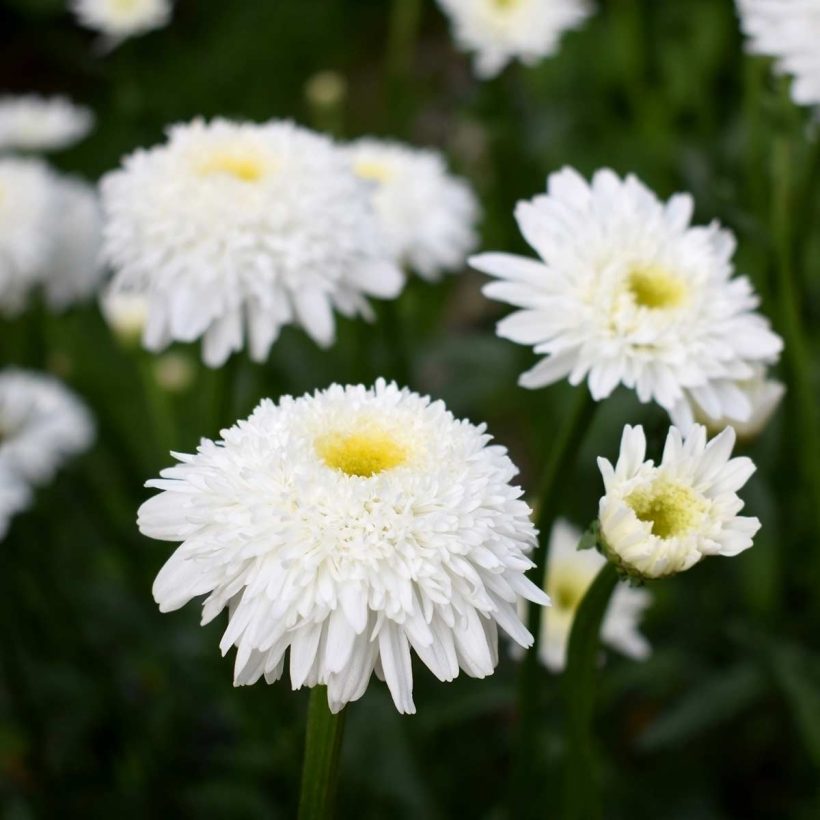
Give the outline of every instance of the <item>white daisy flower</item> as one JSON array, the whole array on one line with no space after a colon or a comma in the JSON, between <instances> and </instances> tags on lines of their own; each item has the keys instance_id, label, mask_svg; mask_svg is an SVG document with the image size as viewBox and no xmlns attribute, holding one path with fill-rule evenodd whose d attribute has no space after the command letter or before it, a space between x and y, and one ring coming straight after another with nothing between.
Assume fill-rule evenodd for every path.
<instances>
[{"instance_id":1,"label":"white daisy flower","mask_svg":"<svg viewBox=\"0 0 820 820\"><path fill-rule=\"evenodd\" d=\"M172 3L168 0L70 0L71 8L77 18L80 25L103 34L112 46L127 38L140 35L152 30L166 26L171 19Z\"/></svg>"},{"instance_id":2,"label":"white daisy flower","mask_svg":"<svg viewBox=\"0 0 820 820\"><path fill-rule=\"evenodd\" d=\"M94 123L94 117L90 110L60 96L47 97L31 94L27 95L0 97L0 151L12 150L43 151L62 149L76 143L89 133Z\"/></svg>"},{"instance_id":3,"label":"white daisy flower","mask_svg":"<svg viewBox=\"0 0 820 820\"><path fill-rule=\"evenodd\" d=\"M602 400L620 384L635 390L641 402L655 401L671 413L689 396L718 415L745 422L753 414L749 400L733 383L754 376L756 365L776 360L783 342L755 310L759 301L746 277L733 277L734 236L714 223L706 227L691 227L693 200L688 194L677 194L664 204L633 175L622 180L609 170L597 171L589 185L576 171L567 168L549 177L547 194L517 205L516 215L521 231L543 261L500 253L484 254L470 260L474 267L502 280L485 286L485 295L521 308L498 324L498 335L531 346L546 358L520 377L519 384L529 388L543 387L568 376L573 386L587 380L593 399Z\"/></svg>"},{"instance_id":4,"label":"white daisy flower","mask_svg":"<svg viewBox=\"0 0 820 820\"><path fill-rule=\"evenodd\" d=\"M27 507L31 499L31 493L27 484L23 482L9 465L0 459L0 541L5 537L11 520L15 515ZM0 448L2 448L2 428L0 428Z\"/></svg>"},{"instance_id":5,"label":"white daisy flower","mask_svg":"<svg viewBox=\"0 0 820 820\"><path fill-rule=\"evenodd\" d=\"M454 679L461 669L474 678L491 675L497 662L497 625L524 647L533 640L516 615L519 595L541 605L549 599L523 574L533 564L527 556L536 539L521 489L509 483L518 472L501 446L492 445L484 427L455 419L443 404L379 380L373 388L336 385L306 397L262 401L249 419L223 431L221 442L203 441L195 455L177 455L181 463L147 484L163 491L146 502L139 511L139 528L148 537L183 542L157 576L153 592L163 612L177 609L196 596L204 595L203 624L228 606L230 618L221 643L223 654L236 645L235 685L276 681L282 673L288 648L291 687L327 685L330 710L335 712L363 695L373 671L386 682L399 712L413 713L411 649L442 682Z\"/></svg>"},{"instance_id":6,"label":"white daisy flower","mask_svg":"<svg viewBox=\"0 0 820 820\"><path fill-rule=\"evenodd\" d=\"M796 103L804 105L820 105L820 14L820 2L816 0L737 0L737 6L743 31L748 38L748 48L753 53L774 57L778 71L793 75L792 96Z\"/></svg>"},{"instance_id":7,"label":"white daisy flower","mask_svg":"<svg viewBox=\"0 0 820 820\"><path fill-rule=\"evenodd\" d=\"M550 538L548 557L546 590L551 600L551 607L542 610L538 655L542 663L552 672L561 672L565 668L568 644L576 613L589 587L605 563L607 559L594 549L577 549L582 533L563 519L555 522ZM616 588L610 600L601 628L601 638L603 643L629 657L643 660L651 653L650 645L638 629L641 616L651 602L651 594L644 589L634 588L622 582ZM524 619L527 607L525 603L518 608Z\"/></svg>"},{"instance_id":8,"label":"white daisy flower","mask_svg":"<svg viewBox=\"0 0 820 820\"><path fill-rule=\"evenodd\" d=\"M478 242L475 227L479 211L477 199L467 182L450 174L441 155L433 150L411 148L398 143L367 138L352 143L347 150L354 172L372 185L374 207L391 250L401 264L414 270L425 279L436 280L444 272L459 270Z\"/></svg>"},{"instance_id":9,"label":"white daisy flower","mask_svg":"<svg viewBox=\"0 0 820 820\"><path fill-rule=\"evenodd\" d=\"M695 422L705 425L711 434L716 434L728 426L733 427L739 440L749 441L760 435L777 409L785 392L785 386L779 381L767 378L766 367L756 366L752 378L732 384L730 387L741 392L751 408L751 414L747 420L741 422L724 416L711 416L709 407L702 404L687 395L687 399L675 408L671 414L673 424L686 431Z\"/></svg>"},{"instance_id":10,"label":"white daisy flower","mask_svg":"<svg viewBox=\"0 0 820 820\"><path fill-rule=\"evenodd\" d=\"M77 302L87 300L96 292L101 282L103 269L99 259L101 247L101 215L96 189L79 179L66 176L59 179L55 193L59 217L53 224L54 248L43 279L46 300L53 309L61 310Z\"/></svg>"},{"instance_id":11,"label":"white daisy flower","mask_svg":"<svg viewBox=\"0 0 820 820\"><path fill-rule=\"evenodd\" d=\"M688 569L707 555L734 556L751 546L753 537L760 527L759 519L737 515L744 506L737 493L756 469L753 462L747 457L730 458L736 437L731 426L707 444L706 428L696 424L684 439L677 427L670 428L660 465L646 460L646 440L642 427L625 426L616 467L600 457L598 463L605 484L605 495L600 499L599 512L601 544L610 559L628 574L643 579L662 577Z\"/></svg>"},{"instance_id":12,"label":"white daisy flower","mask_svg":"<svg viewBox=\"0 0 820 820\"><path fill-rule=\"evenodd\" d=\"M60 465L69 458L89 448L93 440L94 426L90 413L82 402L58 380L46 374L8 368L0 372L0 462L6 465L22 480L31 484L41 484L50 480Z\"/></svg>"},{"instance_id":13,"label":"white daisy flower","mask_svg":"<svg viewBox=\"0 0 820 820\"><path fill-rule=\"evenodd\" d=\"M143 333L148 321L148 299L144 294L116 291L109 287L100 294L99 305L104 319L119 340L128 346L136 344Z\"/></svg>"},{"instance_id":14,"label":"white daisy flower","mask_svg":"<svg viewBox=\"0 0 820 820\"><path fill-rule=\"evenodd\" d=\"M7 157L0 157L0 313L13 314L22 309L31 290L39 281L51 257L54 242L53 235L58 217L54 195L57 178L45 164L35 159Z\"/></svg>"},{"instance_id":15,"label":"white daisy flower","mask_svg":"<svg viewBox=\"0 0 820 820\"><path fill-rule=\"evenodd\" d=\"M475 53L475 71L480 78L495 77L511 60L518 59L531 66L557 51L561 36L568 30L578 28L590 13L586 0L439 0L439 5L450 18L455 40L460 48Z\"/></svg>"},{"instance_id":16,"label":"white daisy flower","mask_svg":"<svg viewBox=\"0 0 820 820\"><path fill-rule=\"evenodd\" d=\"M355 177L342 154L329 139L282 121L261 125L198 121L170 129L168 143L148 151L140 150L125 159L124 168L103 178L104 254L117 273L113 290L146 294L150 309L143 342L150 350L162 350L172 339L189 342L203 336L203 359L216 367L242 346L246 331L251 358L264 361L282 326L295 321L318 343L326 347L334 341L334 308L346 315L369 314L365 295L389 298L397 295L403 284L402 274L382 242L365 183Z\"/></svg>"}]
</instances>

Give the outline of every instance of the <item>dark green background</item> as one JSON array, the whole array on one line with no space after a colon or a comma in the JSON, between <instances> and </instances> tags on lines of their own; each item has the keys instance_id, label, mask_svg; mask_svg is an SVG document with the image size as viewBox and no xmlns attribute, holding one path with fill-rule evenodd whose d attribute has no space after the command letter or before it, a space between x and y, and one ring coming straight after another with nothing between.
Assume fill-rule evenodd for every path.
<instances>
[{"instance_id":1,"label":"dark green background","mask_svg":"<svg viewBox=\"0 0 820 820\"><path fill-rule=\"evenodd\" d=\"M515 202L542 190L546 173L571 164L586 174L601 166L635 172L662 197L687 189L696 196L699 222L718 218L739 235L738 267L753 278L779 331L811 330L800 359L791 348L780 375L789 382L789 399L763 437L749 449L760 469L745 490L749 510L764 522L753 549L734 560L710 559L688 573L651 587L656 599L644 623L655 652L646 664L610 656L601 681L598 728L607 818L796 818L820 817L820 547L809 477L820 469L806 436L806 405L816 398L820 261L816 136L765 60L746 58L731 1L604 0L585 28L566 37L559 55L530 70L515 65L496 80L478 84L433 1L423 2L420 32L408 65L386 71L391 3L374 0L180 0L172 24L101 56L56 0L0 1L0 83L7 91L64 92L95 109L98 127L84 143L54 158L58 167L96 179L130 150L160 141L164 125L201 114L251 118L288 117L317 127L327 121L305 102L304 83L316 70L337 69L350 83L338 135L383 134L445 149L455 169L472 179L483 204L482 247L524 251L511 213ZM36 306L19 319L0 323L0 361L56 371L87 399L99 420L98 445L37 494L36 507L16 518L0 550L2 685L0 689L0 811L3 817L291 817L295 808L307 697L284 683L233 690L231 660L218 657L222 619L201 630L197 606L160 617L149 589L171 546L139 537L134 521L144 481L169 462L168 449L186 450L251 409L260 397L389 375L445 399L455 413L482 422L509 448L531 490L572 393L566 384L531 394L516 387L516 376L533 362L532 353L493 336L494 323L504 310L480 297L481 277L467 272L434 286L414 280L397 304L380 306L376 326L341 321L339 344L323 354L301 332L287 330L264 367L236 356L222 372L199 371L189 391L165 398L174 416L170 430L140 385L149 357L115 344L93 305L55 318ZM496 676L444 685L418 667L415 717L399 717L378 681L348 710L339 815L362 818L507 817L510 742L515 723L516 664L504 653ZM600 487L594 456L615 454L623 423L644 422L656 449L665 435L666 416L621 390L602 407L566 487L565 514L582 527L594 516ZM563 740L561 679L543 672L540 779L527 797L543 818L558 818ZM772 226L791 225L800 314L791 322Z\"/></svg>"}]
</instances>

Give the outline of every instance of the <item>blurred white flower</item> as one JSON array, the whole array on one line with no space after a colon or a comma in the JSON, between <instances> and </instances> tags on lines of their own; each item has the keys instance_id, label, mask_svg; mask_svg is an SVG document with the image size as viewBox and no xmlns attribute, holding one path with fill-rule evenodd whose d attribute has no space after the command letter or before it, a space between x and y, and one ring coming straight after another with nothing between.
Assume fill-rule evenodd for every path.
<instances>
[{"instance_id":1,"label":"blurred white flower","mask_svg":"<svg viewBox=\"0 0 820 820\"><path fill-rule=\"evenodd\" d=\"M45 151L65 148L79 141L89 133L94 123L94 117L90 110L60 96L48 97L30 94L26 95L0 97L0 151L14 150Z\"/></svg>"},{"instance_id":2,"label":"blurred white flower","mask_svg":"<svg viewBox=\"0 0 820 820\"><path fill-rule=\"evenodd\" d=\"M751 414L747 420L741 422L722 416L713 417L710 413L710 408L699 403L687 394L687 400L676 407L671 414L673 424L685 431L695 422L705 425L711 434L716 434L728 426L733 427L739 440L751 440L760 435L777 409L785 392L785 386L779 381L767 378L766 367L756 366L752 378L735 383L732 387L743 393L751 407Z\"/></svg>"},{"instance_id":3,"label":"blurred white flower","mask_svg":"<svg viewBox=\"0 0 820 820\"><path fill-rule=\"evenodd\" d=\"M144 294L119 291L112 290L109 286L101 293L99 301L101 312L105 320L116 336L123 344L130 345L136 344L143 333L148 319L148 298Z\"/></svg>"},{"instance_id":4,"label":"blurred white flower","mask_svg":"<svg viewBox=\"0 0 820 820\"><path fill-rule=\"evenodd\" d=\"M756 310L759 301L746 277L733 277L734 236L714 223L706 227L691 227L693 200L688 194L677 194L664 204L633 175L622 180L609 170L598 171L589 185L576 171L567 168L549 177L547 194L517 205L516 215L521 231L544 262L502 253L483 254L470 260L474 267L502 280L485 286L485 295L521 308L498 324L498 335L529 346L546 358L520 377L520 385L535 389L567 377L574 386L586 380L595 401L608 397L620 383L635 391L641 402L655 401L669 412L678 411L688 396L717 415L745 422L752 416L752 404L734 382L753 377L759 364L777 360L783 342Z\"/></svg>"},{"instance_id":5,"label":"blurred white flower","mask_svg":"<svg viewBox=\"0 0 820 820\"><path fill-rule=\"evenodd\" d=\"M6 462L0 459L0 541L5 537L12 517L27 507L31 499L31 492L29 487ZM3 434L0 426L0 448L2 448Z\"/></svg>"},{"instance_id":6,"label":"blurred white flower","mask_svg":"<svg viewBox=\"0 0 820 820\"><path fill-rule=\"evenodd\" d=\"M153 364L154 377L161 388L172 393L184 392L193 384L196 374L196 366L188 356L182 353L171 351L157 358Z\"/></svg>"},{"instance_id":7,"label":"blurred white flower","mask_svg":"<svg viewBox=\"0 0 820 820\"><path fill-rule=\"evenodd\" d=\"M52 254L43 278L43 285L46 300L53 309L61 310L77 302L86 300L96 293L101 283L103 269L100 261L101 241L101 215L96 189L79 179L66 176L58 179L55 192L58 216L51 228L54 233Z\"/></svg>"},{"instance_id":8,"label":"blurred white flower","mask_svg":"<svg viewBox=\"0 0 820 820\"><path fill-rule=\"evenodd\" d=\"M13 315L22 309L31 290L40 280L53 253L55 224L61 215L57 212L55 196L56 176L42 161L26 158L0 157L0 312Z\"/></svg>"},{"instance_id":9,"label":"blurred white flower","mask_svg":"<svg viewBox=\"0 0 820 820\"><path fill-rule=\"evenodd\" d=\"M250 356L264 361L282 326L296 321L319 345L330 346L335 336L334 308L346 315L370 314L365 295L389 298L399 294L404 278L382 241L366 185L355 177L342 153L327 138L286 122L239 124L220 119L207 123L200 120L171 128L167 144L128 156L123 169L109 174L102 181L105 257L115 270L114 290L144 293L150 302L143 344L158 351L174 339L189 342L202 337L204 362L216 367L242 346L246 332Z\"/></svg>"},{"instance_id":10,"label":"blurred white flower","mask_svg":"<svg viewBox=\"0 0 820 820\"><path fill-rule=\"evenodd\" d=\"M401 264L414 270L425 279L436 280L443 272L459 270L464 264L467 256L477 245L475 226L479 212L477 199L467 182L450 174L441 155L433 150L411 148L397 143L367 138L354 142L346 149L355 173L372 185L374 206L390 248Z\"/></svg>"},{"instance_id":11,"label":"blurred white flower","mask_svg":"<svg viewBox=\"0 0 820 820\"><path fill-rule=\"evenodd\" d=\"M751 52L775 58L777 69L794 77L791 91L794 102L804 105L820 105L820 2L816 0L736 0L742 29L748 39L748 47Z\"/></svg>"},{"instance_id":12,"label":"blurred white flower","mask_svg":"<svg viewBox=\"0 0 820 820\"><path fill-rule=\"evenodd\" d=\"M291 687L327 685L329 705L334 712L362 696L374 671L385 680L400 713L413 713L411 649L442 682L454 679L461 669L474 678L488 676L497 665L497 626L524 647L533 640L516 615L519 596L544 605L549 599L525 577L535 533L519 488L509 484L518 471L482 427L455 419L443 405L379 379L374 388L336 385L309 396L261 402L250 418L222 432L222 442L203 441L195 455L177 455L181 462L147 484L163 491L143 504L138 515L139 528L148 537L182 542L155 579L154 596L162 611L171 611L204 594L203 624L228 606L229 621L221 643L223 654L236 645L235 684L252 684L262 676L270 683L281 677L288 648Z\"/></svg>"},{"instance_id":13,"label":"blurred white flower","mask_svg":"<svg viewBox=\"0 0 820 820\"><path fill-rule=\"evenodd\" d=\"M584 0L437 0L450 19L455 39L460 48L475 53L475 71L480 78L495 77L511 60L518 59L530 66L556 52L562 35L568 30L578 28L589 14L589 4Z\"/></svg>"},{"instance_id":14,"label":"blurred white flower","mask_svg":"<svg viewBox=\"0 0 820 820\"><path fill-rule=\"evenodd\" d=\"M565 669L568 644L576 613L588 589L603 566L608 562L596 549L577 549L582 533L563 519L555 522L550 538L548 556L546 589L552 605L542 610L538 655L542 663L554 673ZM638 628L641 616L651 602L651 594L644 589L634 588L623 582L618 584L610 600L601 629L601 642L631 658L644 659L651 653L650 645ZM523 620L528 606L523 604L519 608Z\"/></svg>"},{"instance_id":15,"label":"blurred white flower","mask_svg":"<svg viewBox=\"0 0 820 820\"><path fill-rule=\"evenodd\" d=\"M115 45L127 38L140 35L152 30L163 27L171 20L172 3L168 0L70 0L70 5L80 25L99 32L105 36L110 45Z\"/></svg>"},{"instance_id":16,"label":"blurred white flower","mask_svg":"<svg viewBox=\"0 0 820 820\"><path fill-rule=\"evenodd\" d=\"M753 462L747 457L730 458L736 437L731 426L708 443L706 429L696 424L684 439L677 427L670 428L660 465L646 459L646 441L642 427L625 426L616 467L602 457L597 460L606 488L599 506L601 544L610 559L628 574L641 579L662 577L688 569L707 555L733 556L750 547L760 524L757 518L737 515L744 506L737 493L755 470Z\"/></svg>"},{"instance_id":17,"label":"blurred white flower","mask_svg":"<svg viewBox=\"0 0 820 820\"><path fill-rule=\"evenodd\" d=\"M8 368L0 372L0 461L25 483L39 484L49 481L64 461L90 447L94 436L94 426L90 413L80 399L57 379L47 374Z\"/></svg>"}]
</instances>

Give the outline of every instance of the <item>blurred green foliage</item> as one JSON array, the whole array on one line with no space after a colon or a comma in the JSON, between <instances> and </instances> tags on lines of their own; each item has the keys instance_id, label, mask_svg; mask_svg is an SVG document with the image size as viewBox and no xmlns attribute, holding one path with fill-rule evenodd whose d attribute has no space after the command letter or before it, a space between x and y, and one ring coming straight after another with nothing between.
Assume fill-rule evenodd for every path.
<instances>
[{"instance_id":1,"label":"blurred green foliage","mask_svg":"<svg viewBox=\"0 0 820 820\"><path fill-rule=\"evenodd\" d=\"M260 398L387 374L446 400L455 414L486 422L521 467L524 486L531 490L571 391L565 384L531 394L515 386L533 354L494 337L493 324L504 311L480 297L481 278L468 271L437 286L413 280L397 305L379 307L380 321L372 326L342 321L338 345L324 354L298 332L287 331L263 367L237 357L220 373L198 368L194 384L181 394L146 396L140 377L150 359L113 341L94 305L57 317L36 308L2 326L1 363L54 370L84 396L98 416L98 446L38 493L36 507L15 519L0 552L0 587L3 679L0 689L0 808L3 818L119 816L273 818L294 816L307 697L281 684L233 690L230 660L218 657L219 622L200 629L196 606L161 617L151 599L151 582L171 547L139 537L134 521L144 482L169 461L168 449L186 450L250 410ZM820 273L818 145L806 114L794 108L766 61L745 57L731 0L603 0L585 28L566 37L559 55L530 70L514 65L495 81L479 84L451 42L445 21L431 0L423 4L420 30L406 75L386 72L390 3L377 0L179 0L170 26L101 55L91 34L76 28L60 0L3 0L0 4L0 83L7 91L64 92L94 108L99 124L89 140L55 158L58 167L96 179L131 149L160 141L164 125L196 116L288 117L317 126L324 123L305 98L304 85L317 70L338 70L350 85L336 135L382 134L441 147L480 193L485 213L482 245L488 249L524 250L511 214L515 201L541 191L546 174L564 165L634 171L663 198L680 189L694 193L700 222L718 218L739 235L738 267L752 277L764 298L763 308L781 331L780 274L771 231L774 145L787 145L794 192L795 259L816 399ZM709 560L684 576L657 585L645 629L656 651L645 664L609 657L597 716L607 817L681 820L820 817L820 603L820 542L792 403L788 403L750 451L760 467L745 496L764 525L753 549L734 561ZM495 677L442 685L417 668L417 717L399 718L378 682L348 712L339 815L363 818L505 817L517 663L505 655ZM580 454L564 514L584 527L593 515L600 490L594 456L615 454L623 423L645 423L657 449L668 423L661 412L622 392L608 400ZM543 672L540 779L527 799L552 818L561 775L563 708L560 680ZM179 348L196 363L198 350Z\"/></svg>"}]
</instances>

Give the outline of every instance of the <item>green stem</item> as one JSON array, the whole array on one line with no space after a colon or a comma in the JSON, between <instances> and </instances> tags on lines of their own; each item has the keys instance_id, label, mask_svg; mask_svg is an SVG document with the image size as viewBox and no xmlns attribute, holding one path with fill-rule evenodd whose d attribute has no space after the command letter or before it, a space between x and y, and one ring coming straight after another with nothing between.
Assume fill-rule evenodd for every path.
<instances>
[{"instance_id":1,"label":"green stem","mask_svg":"<svg viewBox=\"0 0 820 820\"><path fill-rule=\"evenodd\" d=\"M302 820L326 820L333 816L345 712L333 715L328 707L326 687L316 686L311 689L308 709L305 753L304 757L298 818Z\"/></svg>"},{"instance_id":2,"label":"green stem","mask_svg":"<svg viewBox=\"0 0 820 820\"><path fill-rule=\"evenodd\" d=\"M582 442L591 424L597 405L583 386L575 391L574 402L557 435L542 477L538 495L536 526L539 532L539 542L534 555L535 565L527 575L540 589L545 587L548 544L550 535L563 495L562 490L570 485L570 477ZM527 798L530 783L538 774L536 752L538 704L540 687L537 649L541 630L541 609L531 605L528 612L528 627L534 638L533 649L526 653L520 670L518 700L518 730L517 747L514 752L514 767L512 781L514 809L513 816L519 818L537 815Z\"/></svg>"},{"instance_id":3,"label":"green stem","mask_svg":"<svg viewBox=\"0 0 820 820\"><path fill-rule=\"evenodd\" d=\"M408 89L418 33L421 21L422 11L422 0L393 0L390 13L386 57L386 97L384 106L385 124L391 133L403 133L406 122L409 118L411 99Z\"/></svg>"},{"instance_id":4,"label":"green stem","mask_svg":"<svg viewBox=\"0 0 820 820\"><path fill-rule=\"evenodd\" d=\"M156 379L153 367L156 359L151 355L139 350L137 363L147 409L150 415L156 438L156 450L166 457L169 452L178 446L174 413L170 403L169 397L162 389Z\"/></svg>"},{"instance_id":5,"label":"green stem","mask_svg":"<svg viewBox=\"0 0 820 820\"><path fill-rule=\"evenodd\" d=\"M820 437L818 431L816 395L812 382L812 364L801 313L803 295L796 274L796 244L791 215L797 202L792 175L793 169L792 147L786 138L781 137L775 143L773 153L772 227L775 241L776 265L774 281L785 344L784 358L791 377L788 396L800 435L800 457L810 496L809 506L813 511L816 534L820 535Z\"/></svg>"},{"instance_id":6,"label":"green stem","mask_svg":"<svg viewBox=\"0 0 820 820\"><path fill-rule=\"evenodd\" d=\"M561 816L564 820L593 820L601 815L598 777L595 770L591 728L593 718L601 625L611 597L619 579L616 567L607 561L589 588L576 613L571 631L567 655L567 666L564 678L567 710L567 740L566 771L564 781L565 795L564 810Z\"/></svg>"}]
</instances>

